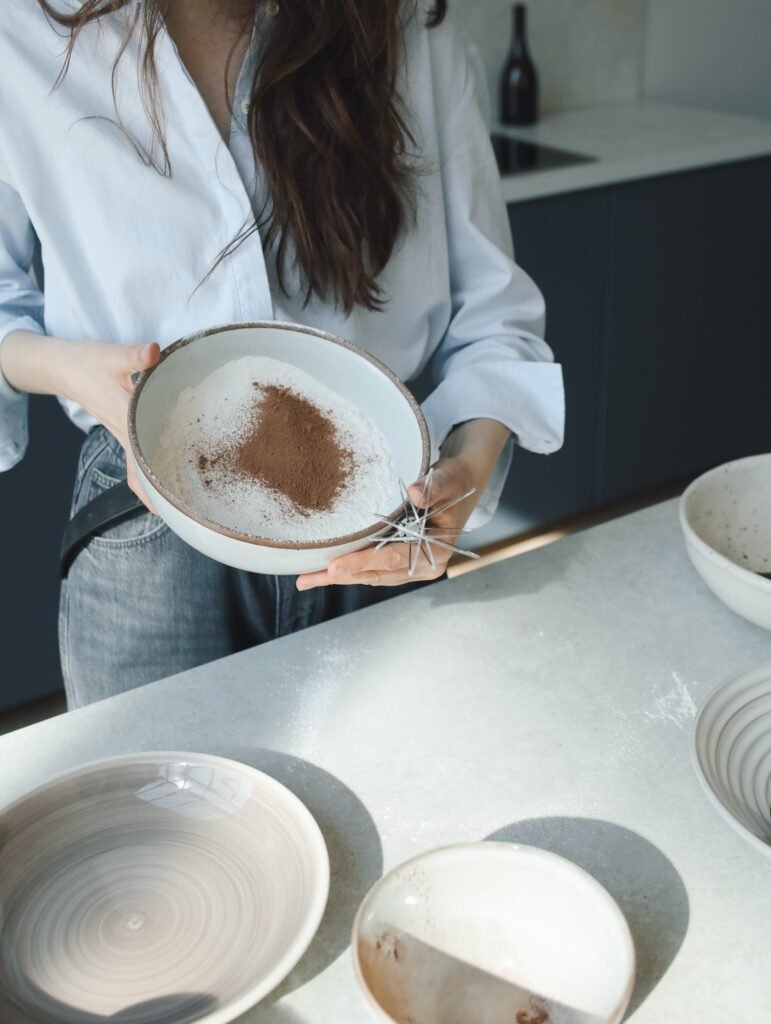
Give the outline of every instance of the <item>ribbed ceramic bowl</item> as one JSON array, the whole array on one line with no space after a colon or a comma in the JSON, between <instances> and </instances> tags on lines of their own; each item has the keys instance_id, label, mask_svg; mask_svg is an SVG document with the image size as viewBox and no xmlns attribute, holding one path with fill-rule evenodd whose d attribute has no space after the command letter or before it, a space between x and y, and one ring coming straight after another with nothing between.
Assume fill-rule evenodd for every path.
<instances>
[{"instance_id":1,"label":"ribbed ceramic bowl","mask_svg":"<svg viewBox=\"0 0 771 1024\"><path fill-rule=\"evenodd\" d=\"M353 926L352 952L357 979L378 1020L392 1024L566 1024L618 1024L631 998L635 973L634 947L626 920L614 900L592 876L561 856L532 847L489 841L435 849L402 864L378 882L363 901Z\"/></svg>"},{"instance_id":2,"label":"ribbed ceramic bowl","mask_svg":"<svg viewBox=\"0 0 771 1024\"><path fill-rule=\"evenodd\" d=\"M329 861L321 832L307 808L282 785L257 770L223 758L191 753L145 753L93 762L45 785L0 811L0 1020L5 1024L93 1024L108 1021L126 1024L223 1024L237 1018L275 987L300 959L321 922L329 887Z\"/></svg>"},{"instance_id":3,"label":"ribbed ceramic bowl","mask_svg":"<svg viewBox=\"0 0 771 1024\"><path fill-rule=\"evenodd\" d=\"M709 697L697 715L694 726L692 751L697 774L710 801L728 824L765 856L771 858L771 663L762 665L723 684Z\"/></svg>"},{"instance_id":4,"label":"ribbed ceramic bowl","mask_svg":"<svg viewBox=\"0 0 771 1024\"><path fill-rule=\"evenodd\" d=\"M771 572L771 453L733 461L717 467L694 480L682 496L680 503L680 521L689 556L696 570L713 593L731 609L750 621L771 630L771 581L758 574Z\"/></svg>"},{"instance_id":5,"label":"ribbed ceramic bowl","mask_svg":"<svg viewBox=\"0 0 771 1024\"><path fill-rule=\"evenodd\" d=\"M156 367L140 376L129 407L129 434L133 461L142 484L158 515L186 542L209 557L242 570L271 574L296 574L323 569L335 558L368 545L385 528L374 519L371 527L344 536L303 543L268 539L228 529L200 516L162 483L153 470L152 455L162 424L183 389L196 386L213 371L228 362L250 355L273 358L303 369L366 414L380 430L389 444L397 474L409 484L427 472L430 451L428 433L423 415L411 394L392 372L365 351L333 335L304 326L268 321L219 326L181 339L164 350ZM401 506L401 497L395 485L389 514L397 515Z\"/></svg>"}]
</instances>

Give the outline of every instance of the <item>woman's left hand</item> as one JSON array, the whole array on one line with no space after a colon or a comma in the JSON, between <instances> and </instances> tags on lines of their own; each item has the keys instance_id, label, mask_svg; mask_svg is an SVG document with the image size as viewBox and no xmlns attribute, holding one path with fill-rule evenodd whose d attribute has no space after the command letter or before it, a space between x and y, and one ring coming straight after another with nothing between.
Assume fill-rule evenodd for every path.
<instances>
[{"instance_id":1,"label":"woman's left hand","mask_svg":"<svg viewBox=\"0 0 771 1024\"><path fill-rule=\"evenodd\" d=\"M509 430L499 422L487 418L462 422L450 433L441 448L441 457L434 466L430 499L431 507L438 506L474 488L474 492L468 498L430 520L431 527L454 531L465 525L488 482L509 436ZM378 586L398 586L412 581L438 579L445 571L452 552L437 545L431 548L435 566L430 564L424 552L420 552L413 576L409 575L411 544L390 543L379 549L374 546L343 556L333 561L326 570L297 576L297 588L302 591L322 586L360 584ZM408 489L411 500L418 507L425 507L424 479L415 483ZM431 535L438 539L456 543L457 533Z\"/></svg>"},{"instance_id":2,"label":"woman's left hand","mask_svg":"<svg viewBox=\"0 0 771 1024\"><path fill-rule=\"evenodd\" d=\"M423 551L419 555L414 573L410 577L408 571L412 547L404 543L391 543L379 549L373 546L341 557L332 562L326 570L298 576L297 586L300 591L322 586L358 584L378 586L396 586L412 581L437 579L444 573L452 553L436 544L431 549L436 566L432 567ZM467 460L461 456L439 458L433 470L430 500L432 506L438 506L464 493L477 485ZM452 531L464 526L478 498L477 492L464 501L431 519L430 525ZM425 508L424 477L408 488L409 495L416 507ZM457 534L449 531L447 535L435 534L431 536L451 543L456 543Z\"/></svg>"}]
</instances>

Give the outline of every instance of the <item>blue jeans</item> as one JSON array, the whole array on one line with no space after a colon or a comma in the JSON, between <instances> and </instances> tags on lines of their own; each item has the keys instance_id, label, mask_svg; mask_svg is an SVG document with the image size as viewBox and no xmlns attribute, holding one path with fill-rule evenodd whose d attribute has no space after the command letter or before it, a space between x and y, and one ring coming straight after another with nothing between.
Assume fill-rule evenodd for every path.
<instances>
[{"instance_id":1,"label":"blue jeans","mask_svg":"<svg viewBox=\"0 0 771 1024\"><path fill-rule=\"evenodd\" d=\"M59 643L68 708L72 709L182 671L377 602L426 583L396 588L356 586L319 588L305 592L296 591L294 576L272 576L246 573L211 560L181 541L162 521L145 510L102 530L78 553L60 590ZM90 432L82 447L75 484L71 515L126 476L124 452L108 430L98 427Z\"/></svg>"}]
</instances>

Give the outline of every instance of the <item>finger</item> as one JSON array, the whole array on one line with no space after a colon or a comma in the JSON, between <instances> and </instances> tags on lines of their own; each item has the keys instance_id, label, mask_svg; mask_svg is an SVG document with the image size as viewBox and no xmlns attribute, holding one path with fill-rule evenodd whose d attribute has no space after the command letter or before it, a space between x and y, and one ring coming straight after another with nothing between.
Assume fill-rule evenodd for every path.
<instances>
[{"instance_id":1,"label":"finger","mask_svg":"<svg viewBox=\"0 0 771 1024\"><path fill-rule=\"evenodd\" d=\"M160 356L160 345L156 342L152 342L142 345L129 346L129 368L130 372L136 372L146 370L157 364Z\"/></svg>"},{"instance_id":2,"label":"finger","mask_svg":"<svg viewBox=\"0 0 771 1024\"><path fill-rule=\"evenodd\" d=\"M320 573L307 574L297 579L296 585L298 590L303 591L336 585L337 586L348 586L357 584L366 585L377 585L387 578L393 579L392 586L400 582L402 577L406 577L406 572L392 573L376 571L345 576L338 576L333 578L325 571Z\"/></svg>"},{"instance_id":3,"label":"finger","mask_svg":"<svg viewBox=\"0 0 771 1024\"><path fill-rule=\"evenodd\" d=\"M116 438L127 452L129 448L128 431L128 418L129 396L122 383L113 383L105 389L104 400L105 412L98 418Z\"/></svg>"},{"instance_id":4,"label":"finger","mask_svg":"<svg viewBox=\"0 0 771 1024\"><path fill-rule=\"evenodd\" d=\"M128 481L129 488L137 497L150 513L157 516L157 514L154 508L150 503L140 486L134 482Z\"/></svg>"},{"instance_id":5,"label":"finger","mask_svg":"<svg viewBox=\"0 0 771 1024\"><path fill-rule=\"evenodd\" d=\"M110 346L111 354L117 368L128 374L136 373L150 368L157 363L160 355L160 347L157 342L130 345L118 345Z\"/></svg>"},{"instance_id":6,"label":"finger","mask_svg":"<svg viewBox=\"0 0 771 1024\"><path fill-rule=\"evenodd\" d=\"M145 494L143 490L136 480L132 481L128 481L129 488L139 499L149 512L155 516L157 516L157 512Z\"/></svg>"},{"instance_id":7,"label":"finger","mask_svg":"<svg viewBox=\"0 0 771 1024\"><path fill-rule=\"evenodd\" d=\"M160 347L156 341L146 344L124 345L117 344L111 347L111 354L118 367L127 373L135 373L149 368L157 363L160 355Z\"/></svg>"},{"instance_id":8,"label":"finger","mask_svg":"<svg viewBox=\"0 0 771 1024\"><path fill-rule=\"evenodd\" d=\"M152 514L157 515L156 510L148 498L127 453L126 457L127 469L127 482L129 487L132 491L143 503Z\"/></svg>"},{"instance_id":9,"label":"finger","mask_svg":"<svg viewBox=\"0 0 771 1024\"><path fill-rule=\"evenodd\" d=\"M396 570L372 570L360 572L350 572L328 575L327 579L322 585L332 584L345 586L358 584L369 585L395 586L412 581L436 579L443 574L449 561L449 556L435 557L433 567L422 552L417 561L413 574L409 574L408 565Z\"/></svg>"},{"instance_id":10,"label":"finger","mask_svg":"<svg viewBox=\"0 0 771 1024\"><path fill-rule=\"evenodd\" d=\"M296 580L296 588L302 591L316 588L314 587L329 585L331 581L328 576L327 569L315 572L299 575Z\"/></svg>"},{"instance_id":11,"label":"finger","mask_svg":"<svg viewBox=\"0 0 771 1024\"><path fill-rule=\"evenodd\" d=\"M430 505L435 507L461 494L465 489L452 459L441 459L434 466L430 475L430 487L428 483L429 475L423 477L411 485L408 489L409 497L417 507L424 508Z\"/></svg>"},{"instance_id":12,"label":"finger","mask_svg":"<svg viewBox=\"0 0 771 1024\"><path fill-rule=\"evenodd\" d=\"M417 569L411 577L407 571L389 572L375 571L353 575L349 578L336 578L333 583L337 586L350 586L354 585L395 587L411 583L437 579L444 573L444 566L437 565L433 570L426 561L424 568Z\"/></svg>"},{"instance_id":13,"label":"finger","mask_svg":"<svg viewBox=\"0 0 771 1024\"><path fill-rule=\"evenodd\" d=\"M359 583L372 584L387 577L393 577L395 584L402 581L401 577L408 577L407 564L394 570L384 569L376 569L352 571L344 571L339 569L333 574L330 569L299 575L296 581L297 589L303 591L334 585L349 585Z\"/></svg>"},{"instance_id":14,"label":"finger","mask_svg":"<svg viewBox=\"0 0 771 1024\"><path fill-rule=\"evenodd\" d=\"M333 579L339 575L346 575L368 571L399 570L407 567L409 563L409 550L408 545L399 543L391 543L380 549L372 547L346 555L334 560L328 568L329 574Z\"/></svg>"}]
</instances>

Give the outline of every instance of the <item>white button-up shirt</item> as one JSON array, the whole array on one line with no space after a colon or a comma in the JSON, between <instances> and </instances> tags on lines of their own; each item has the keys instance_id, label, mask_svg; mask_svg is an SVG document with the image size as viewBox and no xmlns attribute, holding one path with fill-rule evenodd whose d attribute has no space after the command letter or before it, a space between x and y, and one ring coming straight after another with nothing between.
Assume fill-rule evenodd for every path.
<instances>
[{"instance_id":1,"label":"white button-up shirt","mask_svg":"<svg viewBox=\"0 0 771 1024\"><path fill-rule=\"evenodd\" d=\"M564 403L561 372L543 339L544 303L538 288L514 261L510 230L485 114L487 98L474 52L451 14L438 28L426 29L422 15L409 23L400 87L426 171L420 176L417 220L400 241L379 280L388 299L384 312L355 308L349 316L317 297L302 307L302 281L290 267L288 295L279 294L273 257L255 231L196 289L221 249L240 231L260 197L261 177L244 131L248 58L241 75L229 145L225 143L165 29L157 41L157 59L172 175L166 178L142 161L115 124L111 80L113 62L124 37L126 11L108 15L80 33L66 78L52 91L66 40L48 21L35 0L5 0L0 35L0 339L18 329L77 339L105 339L122 345L157 340L162 347L194 330L237 321L285 319L333 332L368 350L407 382L428 367L436 386L423 405L434 453L455 424L484 416L505 423L521 446L544 454L558 449L563 439ZM117 66L117 100L122 122L144 146L153 147L152 132L141 104L137 78L138 34ZM21 459L27 443L27 401L0 376L0 470ZM504 457L474 519L478 525L493 512L508 460ZM91 416L72 402L62 401L68 415L85 431L95 424ZM29 270L39 243L44 267L44 295Z\"/></svg>"}]
</instances>

